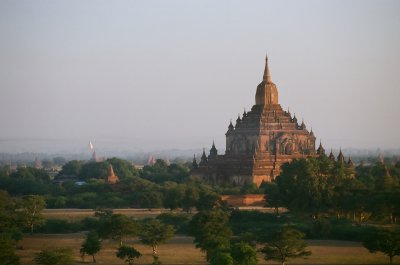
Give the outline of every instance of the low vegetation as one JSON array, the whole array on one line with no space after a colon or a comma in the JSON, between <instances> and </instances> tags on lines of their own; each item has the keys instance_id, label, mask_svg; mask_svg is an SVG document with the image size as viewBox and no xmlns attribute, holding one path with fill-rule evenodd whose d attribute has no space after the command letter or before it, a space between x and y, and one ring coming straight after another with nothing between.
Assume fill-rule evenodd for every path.
<instances>
[{"instance_id":1,"label":"low vegetation","mask_svg":"<svg viewBox=\"0 0 400 265\"><path fill-rule=\"evenodd\" d=\"M318 256L321 250L311 245L307 247L306 240L348 240L362 242L366 250L386 256L391 264L399 254L399 229L397 223L400 212L400 192L399 187L400 163L393 165L380 162L370 165L360 165L354 168L345 162L332 161L326 155L315 158L295 160L283 166L281 175L273 182L262 184L260 188L248 184L238 187L211 187L189 176L189 165L168 164L161 160L139 171L126 161L114 158L98 163L85 163L81 161L71 161L65 164L59 175L53 181L45 171L31 168L20 168L11 174L0 169L0 236L1 259L13 264L19 264L18 254L24 253L15 249L23 247L20 241L29 234L86 233L78 245L73 243L73 251L80 252L82 259L89 254L93 263L104 259L103 248L111 249L115 256L130 264L136 263L161 264L166 255L163 251L177 232L181 236L192 236L196 247L204 252L206 261L210 264L221 264L250 265L263 264L263 259L284 263L293 259L298 263L304 258ZM242 211L228 207L219 197L224 193L238 194L248 192L265 193L267 206L275 208L275 214L254 211ZM40 249L31 259L37 264L68 264L74 260L69 246ZM67 211L64 216L45 218L42 211L46 207L54 208L73 207L95 209L94 216L70 218ZM140 218L110 209L119 207L138 207L148 209L163 207L172 210L158 215L152 213L152 218ZM108 165L113 165L115 172L121 181L115 185L108 185L105 180ZM283 207L289 210L283 213L277 210Z\"/></svg>"}]
</instances>

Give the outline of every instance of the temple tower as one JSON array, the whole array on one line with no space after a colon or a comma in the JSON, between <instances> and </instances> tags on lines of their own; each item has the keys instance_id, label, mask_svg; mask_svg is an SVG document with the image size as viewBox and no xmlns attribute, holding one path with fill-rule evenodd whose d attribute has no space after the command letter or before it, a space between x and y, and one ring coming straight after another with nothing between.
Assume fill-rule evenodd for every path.
<instances>
[{"instance_id":1,"label":"temple tower","mask_svg":"<svg viewBox=\"0 0 400 265\"><path fill-rule=\"evenodd\" d=\"M276 85L272 81L268 61L266 57L264 73L261 82L257 87L255 95L255 103L249 112L244 112L242 117L238 116L235 126L230 122L226 136L226 150L224 155L218 155L214 142L207 159L204 152L198 168L192 170L192 175L197 175L211 182L215 182L219 184L226 184L241 185L245 183L253 183L260 185L263 181L268 182L274 179L280 172L280 168L283 163L288 162L295 158L301 158L309 156L318 156L315 147L315 136L313 131L308 131L303 120L299 126L295 115L292 117L289 111L284 111L278 101L278 90Z\"/></svg>"},{"instance_id":2,"label":"temple tower","mask_svg":"<svg viewBox=\"0 0 400 265\"><path fill-rule=\"evenodd\" d=\"M278 104L278 91L276 86L272 81L268 63L268 58L266 55L265 64L265 68L262 82L257 86L257 88L255 98L256 105L259 105L268 106L272 104Z\"/></svg>"}]
</instances>

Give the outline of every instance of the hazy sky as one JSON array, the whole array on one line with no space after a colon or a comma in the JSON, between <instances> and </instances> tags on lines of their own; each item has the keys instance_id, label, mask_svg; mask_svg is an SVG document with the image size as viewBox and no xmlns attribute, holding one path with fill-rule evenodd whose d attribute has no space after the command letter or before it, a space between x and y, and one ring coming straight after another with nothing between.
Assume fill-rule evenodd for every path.
<instances>
[{"instance_id":1,"label":"hazy sky","mask_svg":"<svg viewBox=\"0 0 400 265\"><path fill-rule=\"evenodd\" d=\"M195 148L209 147L215 138L217 148L223 150L225 146L225 134L229 121L253 105L256 87L262 79L265 53L268 53L272 78L278 87L281 106L295 113L299 120L303 117L308 128L312 127L318 139L322 138L325 147L400 148L400 1L151 1L36 1L0 0L0 151L25 151L37 148L51 148L51 143L65 149L75 145L85 147L90 139L98 146L132 149ZM42 146L32 148L16 144L10 146L10 139L15 143L21 140L41 141Z\"/></svg>"}]
</instances>

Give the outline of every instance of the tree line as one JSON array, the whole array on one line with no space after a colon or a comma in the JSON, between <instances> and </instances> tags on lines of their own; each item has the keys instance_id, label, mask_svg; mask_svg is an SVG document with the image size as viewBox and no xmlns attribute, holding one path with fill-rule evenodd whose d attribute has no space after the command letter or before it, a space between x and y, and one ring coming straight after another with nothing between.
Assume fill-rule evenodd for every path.
<instances>
[{"instance_id":1,"label":"tree line","mask_svg":"<svg viewBox=\"0 0 400 265\"><path fill-rule=\"evenodd\" d=\"M349 218L362 223L371 220L389 223L396 223L400 213L400 169L400 162L394 165L378 162L372 165L349 166L346 162L333 160L322 154L317 158L298 159L283 165L281 174L273 182L265 184L265 190L267 205L275 208L286 207L292 212L305 213L316 219L322 216L334 216L338 218Z\"/></svg>"}]
</instances>

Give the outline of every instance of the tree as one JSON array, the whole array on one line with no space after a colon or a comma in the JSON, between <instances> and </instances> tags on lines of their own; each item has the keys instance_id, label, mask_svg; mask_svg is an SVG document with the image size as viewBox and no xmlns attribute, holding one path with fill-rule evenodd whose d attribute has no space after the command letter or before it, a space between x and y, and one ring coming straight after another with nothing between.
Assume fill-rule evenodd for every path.
<instances>
[{"instance_id":1,"label":"tree","mask_svg":"<svg viewBox=\"0 0 400 265\"><path fill-rule=\"evenodd\" d=\"M122 246L124 237L129 236L135 235L138 231L138 224L128 217L124 215L120 214L115 214L107 215L107 214L100 218L101 223L99 228L98 233L102 238L111 238L119 241L119 245Z\"/></svg>"},{"instance_id":2,"label":"tree","mask_svg":"<svg viewBox=\"0 0 400 265\"><path fill-rule=\"evenodd\" d=\"M326 208L327 204L326 201L327 187L327 179L320 167L317 159L310 158L308 159L296 159L289 163L282 165L282 171L276 180L283 202L290 210L310 213L314 218L318 218L319 213Z\"/></svg>"},{"instance_id":3,"label":"tree","mask_svg":"<svg viewBox=\"0 0 400 265\"><path fill-rule=\"evenodd\" d=\"M158 245L165 242L173 236L175 232L175 230L172 225L167 225L156 219L152 219L150 220L145 222L142 226L140 230L139 235L140 238L142 243L144 244L152 247L153 255L157 254L157 249Z\"/></svg>"},{"instance_id":4,"label":"tree","mask_svg":"<svg viewBox=\"0 0 400 265\"><path fill-rule=\"evenodd\" d=\"M219 195L216 193L212 191L207 189L204 189L200 191L199 196L196 207L198 211L205 211L210 210L214 208L221 203L221 199Z\"/></svg>"},{"instance_id":5,"label":"tree","mask_svg":"<svg viewBox=\"0 0 400 265\"><path fill-rule=\"evenodd\" d=\"M220 251L216 251L214 255L210 258L210 265L233 265L234 263L233 259L230 253L228 252L223 251L219 250Z\"/></svg>"},{"instance_id":6,"label":"tree","mask_svg":"<svg viewBox=\"0 0 400 265\"><path fill-rule=\"evenodd\" d=\"M185 195L185 189L184 185L178 185L180 184L176 185L171 185L168 187L166 189L164 197L164 207L168 208L172 210L178 208L182 206L183 199Z\"/></svg>"},{"instance_id":7,"label":"tree","mask_svg":"<svg viewBox=\"0 0 400 265\"><path fill-rule=\"evenodd\" d=\"M46 159L45 158L42 162L43 168L45 169L49 169L54 165L52 160Z\"/></svg>"},{"instance_id":8,"label":"tree","mask_svg":"<svg viewBox=\"0 0 400 265\"><path fill-rule=\"evenodd\" d=\"M42 224L46 221L42 213L46 205L45 200L43 196L33 195L23 196L21 203L21 207L22 217L26 226L30 228L31 235L34 231L34 227Z\"/></svg>"},{"instance_id":9,"label":"tree","mask_svg":"<svg viewBox=\"0 0 400 265\"><path fill-rule=\"evenodd\" d=\"M231 255L234 261L234 265L256 265L258 264L257 259L257 254L256 249L252 246L245 242L239 242L234 244L231 248Z\"/></svg>"},{"instance_id":10,"label":"tree","mask_svg":"<svg viewBox=\"0 0 400 265\"><path fill-rule=\"evenodd\" d=\"M62 175L73 176L78 177L83 163L82 161L74 160L72 160L63 165L62 169L59 173L58 176L64 176Z\"/></svg>"},{"instance_id":11,"label":"tree","mask_svg":"<svg viewBox=\"0 0 400 265\"><path fill-rule=\"evenodd\" d=\"M81 166L78 177L81 179L105 179L105 178L108 174L109 163L105 162L87 162Z\"/></svg>"},{"instance_id":12,"label":"tree","mask_svg":"<svg viewBox=\"0 0 400 265\"><path fill-rule=\"evenodd\" d=\"M121 259L122 259L130 265L132 265L134 260L139 258L141 255L141 253L134 248L126 245L123 245L119 247L117 253L116 251L116 256Z\"/></svg>"},{"instance_id":13,"label":"tree","mask_svg":"<svg viewBox=\"0 0 400 265\"><path fill-rule=\"evenodd\" d=\"M370 253L381 252L390 258L390 264L393 264L393 258L400 255L400 230L393 230L395 231L387 230L376 230L367 236L363 243L364 247L368 249Z\"/></svg>"},{"instance_id":14,"label":"tree","mask_svg":"<svg viewBox=\"0 0 400 265\"><path fill-rule=\"evenodd\" d=\"M193 185L188 185L185 191L184 197L182 202L182 206L183 210L187 212L187 213L191 213L193 207L194 208L196 206L199 200L199 192L197 188Z\"/></svg>"},{"instance_id":15,"label":"tree","mask_svg":"<svg viewBox=\"0 0 400 265\"><path fill-rule=\"evenodd\" d=\"M96 263L95 254L100 251L101 247L101 242L96 232L92 231L88 233L84 242L81 247L80 251L83 256L85 254L92 255L93 261L93 263Z\"/></svg>"},{"instance_id":16,"label":"tree","mask_svg":"<svg viewBox=\"0 0 400 265\"><path fill-rule=\"evenodd\" d=\"M107 161L106 162L110 163L112 166L115 173L120 179L125 179L134 176L138 175L138 170L128 161L114 157L110 159L105 160Z\"/></svg>"},{"instance_id":17,"label":"tree","mask_svg":"<svg viewBox=\"0 0 400 265\"><path fill-rule=\"evenodd\" d=\"M194 240L196 247L202 250L207 252L207 260L210 261L212 257L216 250L229 250L230 244L230 239L232 235L232 232L228 225L229 217L227 213L217 207L216 209L211 210L197 213L192 219L189 225L189 231L190 235L194 236Z\"/></svg>"},{"instance_id":18,"label":"tree","mask_svg":"<svg viewBox=\"0 0 400 265\"><path fill-rule=\"evenodd\" d=\"M154 255L153 256L153 263L152 261L151 265L162 265L162 262L160 261L158 256Z\"/></svg>"},{"instance_id":19,"label":"tree","mask_svg":"<svg viewBox=\"0 0 400 265\"><path fill-rule=\"evenodd\" d=\"M15 253L15 248L11 240L1 239L0 240L0 262L1 260L2 264L9 265L19 265L19 258Z\"/></svg>"},{"instance_id":20,"label":"tree","mask_svg":"<svg viewBox=\"0 0 400 265\"><path fill-rule=\"evenodd\" d=\"M34 262L38 265L71 265L73 264L72 251L71 249L61 248L52 248L54 249L49 249L43 250L35 255Z\"/></svg>"},{"instance_id":21,"label":"tree","mask_svg":"<svg viewBox=\"0 0 400 265\"><path fill-rule=\"evenodd\" d=\"M15 248L18 248L18 242L22 239L23 235L21 231L22 227L21 228L20 216L16 209L16 205L15 200L11 198L7 192L0 190L0 237L8 242L10 240L15 242Z\"/></svg>"},{"instance_id":22,"label":"tree","mask_svg":"<svg viewBox=\"0 0 400 265\"><path fill-rule=\"evenodd\" d=\"M266 260L275 260L280 262L284 265L288 258L295 258L300 257L307 256L311 255L311 252L306 250L307 245L303 239L304 235L303 233L295 229L287 227L284 227L279 230L271 235L267 235L267 238L261 241L265 241L265 244L261 251L263 253Z\"/></svg>"},{"instance_id":23,"label":"tree","mask_svg":"<svg viewBox=\"0 0 400 265\"><path fill-rule=\"evenodd\" d=\"M59 156L53 158L53 163L57 165L61 166L65 165L66 161L67 160L63 157Z\"/></svg>"},{"instance_id":24,"label":"tree","mask_svg":"<svg viewBox=\"0 0 400 265\"><path fill-rule=\"evenodd\" d=\"M281 195L279 191L279 189L276 183L274 182L269 182L271 183L266 183L264 184L265 192L265 196L266 206L273 207L275 210L275 214L278 215L279 215L279 207L283 207Z\"/></svg>"}]
</instances>

